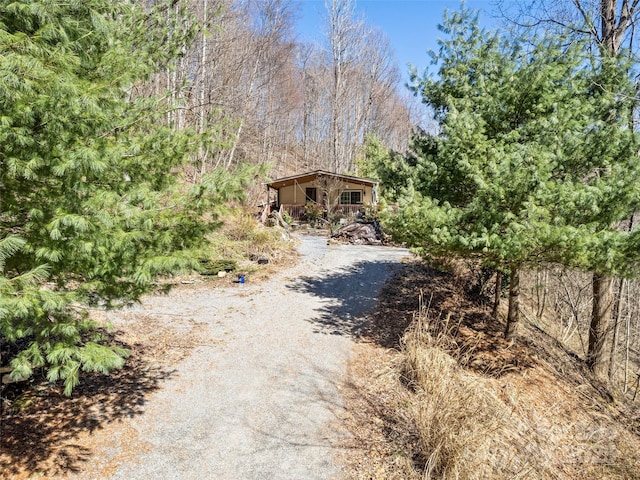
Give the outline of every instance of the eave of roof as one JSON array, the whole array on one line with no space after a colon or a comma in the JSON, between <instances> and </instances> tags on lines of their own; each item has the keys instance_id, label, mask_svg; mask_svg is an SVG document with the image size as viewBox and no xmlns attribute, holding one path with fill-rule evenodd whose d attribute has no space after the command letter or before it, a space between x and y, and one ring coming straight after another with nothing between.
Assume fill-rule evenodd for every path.
<instances>
[{"instance_id":1,"label":"eave of roof","mask_svg":"<svg viewBox=\"0 0 640 480\"><path fill-rule=\"evenodd\" d=\"M314 171L282 178L267 183L267 186L274 189L277 189L297 183L304 183L323 176L339 178L349 183L352 183L366 185L374 185L379 184L377 180L346 175L333 173L331 172L320 170Z\"/></svg>"}]
</instances>

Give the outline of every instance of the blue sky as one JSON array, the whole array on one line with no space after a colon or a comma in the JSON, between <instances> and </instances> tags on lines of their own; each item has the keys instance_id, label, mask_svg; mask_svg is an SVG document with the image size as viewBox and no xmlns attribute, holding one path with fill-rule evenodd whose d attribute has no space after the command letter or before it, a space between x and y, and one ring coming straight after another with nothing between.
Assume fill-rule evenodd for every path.
<instances>
[{"instance_id":1,"label":"blue sky","mask_svg":"<svg viewBox=\"0 0 640 480\"><path fill-rule=\"evenodd\" d=\"M442 36L437 26L442 20L444 9L456 10L460 5L460 0L356 0L356 9L359 14L363 14L368 25L375 25L385 32L395 51L397 64L404 80L408 79L408 62L417 67L419 72L423 72L431 61L426 52L430 49L437 50L437 39ZM300 0L302 6L298 23L299 40L323 43L323 19L325 7L325 0ZM491 12L495 0L467 0L466 4L469 8L480 11L480 19L483 24L491 23Z\"/></svg>"}]
</instances>

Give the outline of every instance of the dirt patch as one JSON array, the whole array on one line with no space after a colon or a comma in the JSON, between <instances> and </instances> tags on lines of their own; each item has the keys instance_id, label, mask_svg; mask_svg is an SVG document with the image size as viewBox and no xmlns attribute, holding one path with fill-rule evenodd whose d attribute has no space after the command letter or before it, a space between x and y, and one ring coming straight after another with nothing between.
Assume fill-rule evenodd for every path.
<instances>
[{"instance_id":1,"label":"dirt patch","mask_svg":"<svg viewBox=\"0 0 640 480\"><path fill-rule=\"evenodd\" d=\"M477 293L472 276L458 272L441 271L416 260L407 264L382 288L378 305L367 335L368 340L386 347L398 349L402 336L420 310L426 310L435 321L431 325L434 335L446 329L453 341L452 346L469 359L466 367L484 375L500 376L508 372L519 371L532 367L537 363L537 355L524 343L511 344L503 339L504 324L494 319L487 307L488 297Z\"/></svg>"}]
</instances>

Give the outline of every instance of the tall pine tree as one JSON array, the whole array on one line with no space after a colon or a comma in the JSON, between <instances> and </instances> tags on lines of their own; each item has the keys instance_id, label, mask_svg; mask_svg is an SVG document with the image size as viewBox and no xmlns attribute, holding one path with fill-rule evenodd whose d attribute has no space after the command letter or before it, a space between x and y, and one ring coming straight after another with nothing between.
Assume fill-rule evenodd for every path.
<instances>
[{"instance_id":1,"label":"tall pine tree","mask_svg":"<svg viewBox=\"0 0 640 480\"><path fill-rule=\"evenodd\" d=\"M230 195L239 193L238 177L223 179L220 172L189 190L180 179L181 167L211 135L177 130L165 122L167 108L173 108L162 99L134 95L134 90L159 69L169 64L193 37L196 25L182 17L175 4L144 9L139 2L123 0L15 0L0 3L0 341L19 350L15 358L0 358L1 365L12 364L14 379L28 378L36 368L45 367L49 381L64 380L66 395L78 382L81 371L107 372L122 365L127 351L106 344L86 312L86 306L115 307L135 300L154 287L156 277L193 266L192 251L203 245L205 234L216 226L215 215L203 216Z\"/></svg>"},{"instance_id":2,"label":"tall pine tree","mask_svg":"<svg viewBox=\"0 0 640 480\"><path fill-rule=\"evenodd\" d=\"M593 66L583 55L579 45L565 46L561 39L545 38L527 42L484 32L479 28L476 16L464 10L446 15L443 30L450 38L442 42L434 60L439 66L438 77L415 77L415 89L433 110L441 128L437 151L430 147L423 154L423 178L413 183L421 186L413 197L407 200L392 225L396 237L431 254L454 254L481 259L484 263L511 274L509 307L505 337L514 339L518 322L519 271L524 267L546 261L559 261L569 265L608 271L621 267L619 250L613 247L622 244L622 234L611 227L613 219L625 217L637 195L638 174L636 137L629 128L626 114L633 92L625 70L616 60ZM610 88L610 78L616 78L616 88Z\"/></svg>"}]
</instances>

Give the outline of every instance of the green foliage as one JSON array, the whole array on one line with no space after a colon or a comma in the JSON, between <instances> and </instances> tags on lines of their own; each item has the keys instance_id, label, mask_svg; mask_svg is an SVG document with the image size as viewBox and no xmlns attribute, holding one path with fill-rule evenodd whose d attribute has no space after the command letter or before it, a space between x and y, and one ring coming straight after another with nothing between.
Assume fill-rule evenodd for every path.
<instances>
[{"instance_id":1,"label":"green foliage","mask_svg":"<svg viewBox=\"0 0 640 480\"><path fill-rule=\"evenodd\" d=\"M220 271L231 272L236 271L238 267L236 260L216 259L202 259L200 262L200 268L199 270L202 275L217 275Z\"/></svg>"},{"instance_id":2,"label":"green foliage","mask_svg":"<svg viewBox=\"0 0 640 480\"><path fill-rule=\"evenodd\" d=\"M607 272L621 271L624 265L623 253L624 235L612 226L637 208L638 193L637 139L629 125L629 113L636 98L627 67L616 58L593 65L580 44L565 45L562 39L548 37L540 39L508 39L481 30L474 15L464 9L447 15L442 30L450 36L432 56L439 67L437 78L413 76L413 88L434 111L442 133L436 138L423 135L414 140L414 157L406 160L422 167L412 173L414 191L405 195L400 213L390 221L393 235L425 253L479 257L488 265L504 270L542 261L560 261L570 265Z\"/></svg>"},{"instance_id":3,"label":"green foliage","mask_svg":"<svg viewBox=\"0 0 640 480\"><path fill-rule=\"evenodd\" d=\"M388 201L395 202L404 193L410 190L413 182L414 174L411 169L416 167L406 160L406 158L391 150L386 148L382 143L379 138L372 134L367 136L365 140L363 157L359 161L359 174L363 176L376 179L380 182L380 195Z\"/></svg>"},{"instance_id":4,"label":"green foliage","mask_svg":"<svg viewBox=\"0 0 640 480\"><path fill-rule=\"evenodd\" d=\"M384 162L390 153L384 146L378 137L374 134L370 134L365 137L364 142L362 155L358 158L356 163L357 167L357 172L354 172L354 175L358 175L362 177L379 179L378 176L378 165Z\"/></svg>"},{"instance_id":5,"label":"green foliage","mask_svg":"<svg viewBox=\"0 0 640 480\"><path fill-rule=\"evenodd\" d=\"M293 219L290 214L286 211L284 211L282 215L282 218L284 222L288 225L290 225L293 223Z\"/></svg>"},{"instance_id":6,"label":"green foliage","mask_svg":"<svg viewBox=\"0 0 640 480\"><path fill-rule=\"evenodd\" d=\"M379 214L378 207L368 203L363 205L362 215L358 218L364 222L371 222L379 220Z\"/></svg>"},{"instance_id":7,"label":"green foliage","mask_svg":"<svg viewBox=\"0 0 640 480\"><path fill-rule=\"evenodd\" d=\"M165 99L132 95L133 89L182 51L197 30L197 24L168 3L144 10L139 2L96 0L70 1L22 0L0 4L0 231L0 343L28 339L28 345L11 360L14 378L27 378L35 368L45 367L50 381L64 380L66 394L70 393L83 371L107 372L122 365L126 352L92 337L96 325L87 318L84 306L112 308L132 302L154 287L157 276L197 267L197 259L191 252L204 244L206 234L217 226L218 205L241 194L243 174L215 171L187 193L180 168L213 136L189 130L178 131L165 123L167 104Z\"/></svg>"},{"instance_id":8,"label":"green foliage","mask_svg":"<svg viewBox=\"0 0 640 480\"><path fill-rule=\"evenodd\" d=\"M308 202L305 206L305 212L307 220L311 225L317 225L324 216L324 208L319 204L315 202Z\"/></svg>"}]
</instances>

